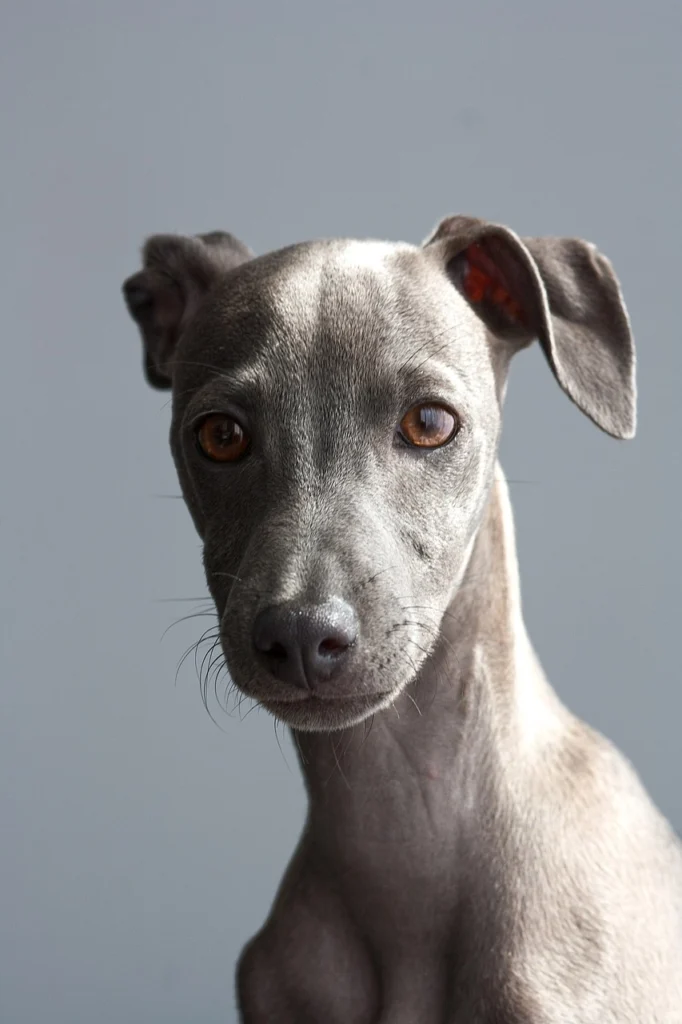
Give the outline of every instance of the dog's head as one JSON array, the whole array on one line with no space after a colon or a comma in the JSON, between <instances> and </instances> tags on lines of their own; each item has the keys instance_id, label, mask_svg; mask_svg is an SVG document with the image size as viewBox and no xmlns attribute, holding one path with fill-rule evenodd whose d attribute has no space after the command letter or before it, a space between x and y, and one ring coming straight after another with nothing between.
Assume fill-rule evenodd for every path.
<instances>
[{"instance_id":1,"label":"dog's head","mask_svg":"<svg viewBox=\"0 0 682 1024\"><path fill-rule=\"evenodd\" d=\"M464 216L445 219L423 246L334 240L302 244L258 258L229 234L151 237L143 249L143 269L125 282L123 295L143 337L147 378L154 387L173 389L171 444L184 495L202 540L208 585L217 607L226 662L235 684L291 726L313 730L343 729L387 705L416 677L434 646L442 619L462 579L493 480L508 362L513 353L537 337L560 386L597 425L618 438L632 437L635 425L634 349L626 311L610 264L593 246L575 239L524 239L502 227Z\"/></svg>"}]
</instances>

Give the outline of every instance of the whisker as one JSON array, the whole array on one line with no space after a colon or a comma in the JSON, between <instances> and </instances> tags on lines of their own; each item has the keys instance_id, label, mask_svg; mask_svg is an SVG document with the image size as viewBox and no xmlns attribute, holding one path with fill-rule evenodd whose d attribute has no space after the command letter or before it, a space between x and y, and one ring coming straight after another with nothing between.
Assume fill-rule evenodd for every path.
<instances>
[{"instance_id":1,"label":"whisker","mask_svg":"<svg viewBox=\"0 0 682 1024\"><path fill-rule=\"evenodd\" d=\"M185 661L192 651L196 650L197 646L206 641L212 629L208 628L199 639L189 646L180 659L176 672L176 684L177 682L177 678L180 670Z\"/></svg>"},{"instance_id":2,"label":"whisker","mask_svg":"<svg viewBox=\"0 0 682 1024\"><path fill-rule=\"evenodd\" d=\"M290 731L294 742L297 748L303 764L306 765L308 762L302 749L300 743L298 733L295 729Z\"/></svg>"},{"instance_id":3,"label":"whisker","mask_svg":"<svg viewBox=\"0 0 682 1024\"><path fill-rule=\"evenodd\" d=\"M211 576L218 577L223 577L230 578L238 582L242 583L243 579L235 574L221 571L212 571L212 570L208 572Z\"/></svg>"},{"instance_id":4,"label":"whisker","mask_svg":"<svg viewBox=\"0 0 682 1024\"><path fill-rule=\"evenodd\" d=\"M359 590L363 590L367 586L376 580L380 576L385 573L399 567L395 566L388 566L375 573L360 584Z\"/></svg>"},{"instance_id":5,"label":"whisker","mask_svg":"<svg viewBox=\"0 0 682 1024\"><path fill-rule=\"evenodd\" d=\"M261 708L259 701L255 701L243 717L239 716L241 721L245 720L247 716L257 709ZM244 699L246 699L246 695L244 694L240 703L240 707Z\"/></svg>"},{"instance_id":6,"label":"whisker","mask_svg":"<svg viewBox=\"0 0 682 1024\"><path fill-rule=\"evenodd\" d=\"M335 762L335 766L349 791L353 791L341 766L333 737L330 734L330 743ZM326 780L324 786L328 785L334 774L334 768Z\"/></svg>"},{"instance_id":7,"label":"whisker","mask_svg":"<svg viewBox=\"0 0 682 1024\"><path fill-rule=\"evenodd\" d=\"M288 762L281 743L280 740L277 728L278 724L280 724L276 718L273 720L274 730L280 752L290 774L291 774L291 767Z\"/></svg>"},{"instance_id":8,"label":"whisker","mask_svg":"<svg viewBox=\"0 0 682 1024\"><path fill-rule=\"evenodd\" d=\"M410 701L411 701L421 718L422 713L416 701L412 695L405 689L405 694Z\"/></svg>"},{"instance_id":9,"label":"whisker","mask_svg":"<svg viewBox=\"0 0 682 1024\"><path fill-rule=\"evenodd\" d=\"M365 720L366 722L369 721L369 725L365 727L365 734L361 744L361 748L366 743L372 731L373 726L375 717L374 713L370 716L369 720Z\"/></svg>"},{"instance_id":10,"label":"whisker","mask_svg":"<svg viewBox=\"0 0 682 1024\"><path fill-rule=\"evenodd\" d=\"M183 622L199 617L215 616L215 612L210 610L206 610L204 611L196 612L182 617L176 620L167 627L162 634L160 641L161 642L170 630Z\"/></svg>"}]
</instances>

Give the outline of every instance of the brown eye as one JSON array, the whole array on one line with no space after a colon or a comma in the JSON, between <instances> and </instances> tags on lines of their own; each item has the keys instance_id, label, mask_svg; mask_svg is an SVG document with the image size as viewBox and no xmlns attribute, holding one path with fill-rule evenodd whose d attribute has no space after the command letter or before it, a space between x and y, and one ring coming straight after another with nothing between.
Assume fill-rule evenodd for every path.
<instances>
[{"instance_id":1,"label":"brown eye","mask_svg":"<svg viewBox=\"0 0 682 1024\"><path fill-rule=\"evenodd\" d=\"M400 423L399 432L404 441L413 446L423 448L437 448L443 446L455 436L459 427L459 422L455 414L444 406L436 404L424 404L415 406L407 412Z\"/></svg>"},{"instance_id":2,"label":"brown eye","mask_svg":"<svg viewBox=\"0 0 682 1024\"><path fill-rule=\"evenodd\" d=\"M232 462L241 458L247 451L249 444L248 435L237 421L229 416L221 414L214 414L206 418L199 426L197 437L199 445L204 455L216 462Z\"/></svg>"}]
</instances>

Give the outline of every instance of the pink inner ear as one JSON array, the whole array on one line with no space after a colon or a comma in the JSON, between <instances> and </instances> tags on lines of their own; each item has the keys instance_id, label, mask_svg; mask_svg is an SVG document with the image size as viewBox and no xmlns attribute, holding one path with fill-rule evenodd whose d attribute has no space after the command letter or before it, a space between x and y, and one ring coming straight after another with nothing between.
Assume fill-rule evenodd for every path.
<instances>
[{"instance_id":1,"label":"pink inner ear","mask_svg":"<svg viewBox=\"0 0 682 1024\"><path fill-rule=\"evenodd\" d=\"M526 321L522 306L511 294L505 277L496 263L478 243L473 243L466 249L467 269L463 284L467 298L473 303L489 302L502 309L511 320L522 323Z\"/></svg>"}]
</instances>

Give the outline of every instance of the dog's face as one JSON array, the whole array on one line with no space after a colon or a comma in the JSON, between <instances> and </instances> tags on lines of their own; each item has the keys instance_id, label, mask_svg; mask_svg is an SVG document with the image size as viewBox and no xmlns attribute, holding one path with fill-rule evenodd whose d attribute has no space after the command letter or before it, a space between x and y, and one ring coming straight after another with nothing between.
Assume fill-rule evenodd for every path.
<instances>
[{"instance_id":1,"label":"dog's face","mask_svg":"<svg viewBox=\"0 0 682 1024\"><path fill-rule=\"evenodd\" d=\"M255 260L229 236L151 241L145 270L125 284L129 306L147 341L147 370L152 383L173 388L172 448L183 492L203 542L207 581L218 612L223 650L234 684L285 722L299 729L328 730L350 726L390 703L417 675L436 644L441 621L461 582L493 479L506 370L510 355L542 328L535 283L516 251L517 237L481 235L480 222L467 221L466 247L452 244L453 230L442 227L427 247L340 241L303 244ZM550 326L547 354L559 379L565 366ZM625 435L629 428L621 419L599 425Z\"/></svg>"},{"instance_id":2,"label":"dog's face","mask_svg":"<svg viewBox=\"0 0 682 1024\"><path fill-rule=\"evenodd\" d=\"M493 469L499 426L495 374L483 324L436 266L420 250L372 243L308 244L246 264L211 293L181 341L174 380L172 446L186 496L203 537L206 577L217 607L227 663L235 684L290 724L303 728L331 728L357 720L393 699L418 670L434 642L442 615L453 595L482 512ZM319 680L309 665L298 680L278 664L256 649L253 630L264 609L287 608L296 618L331 604L351 610L347 651L327 650L328 669ZM329 621L329 637L334 640L339 623ZM278 643L288 647L285 622ZM220 450L222 437L235 451Z\"/></svg>"}]
</instances>

